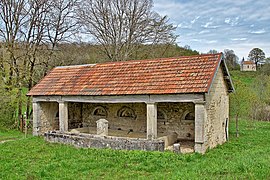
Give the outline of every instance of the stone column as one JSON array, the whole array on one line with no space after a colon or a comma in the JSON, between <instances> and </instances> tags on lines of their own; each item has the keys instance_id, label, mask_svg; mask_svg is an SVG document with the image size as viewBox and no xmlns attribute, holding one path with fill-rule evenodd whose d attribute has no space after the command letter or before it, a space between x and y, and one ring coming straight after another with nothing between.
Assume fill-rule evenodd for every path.
<instances>
[{"instance_id":1,"label":"stone column","mask_svg":"<svg viewBox=\"0 0 270 180\"><path fill-rule=\"evenodd\" d=\"M108 121L105 119L98 119L100 120L96 121L97 125L97 135L108 136Z\"/></svg>"},{"instance_id":2,"label":"stone column","mask_svg":"<svg viewBox=\"0 0 270 180\"><path fill-rule=\"evenodd\" d=\"M155 103L147 103L147 139L156 139L157 137L157 104Z\"/></svg>"},{"instance_id":3,"label":"stone column","mask_svg":"<svg viewBox=\"0 0 270 180\"><path fill-rule=\"evenodd\" d=\"M33 135L36 136L40 135L40 127L41 121L40 123L41 119L41 116L40 109L41 111L40 102L33 102Z\"/></svg>"},{"instance_id":4,"label":"stone column","mask_svg":"<svg viewBox=\"0 0 270 180\"><path fill-rule=\"evenodd\" d=\"M201 153L205 153L206 149L206 145L205 130L205 125L207 118L205 103L204 101L199 101L201 102L195 102L195 148L194 146L195 152Z\"/></svg>"},{"instance_id":5,"label":"stone column","mask_svg":"<svg viewBox=\"0 0 270 180\"><path fill-rule=\"evenodd\" d=\"M62 132L68 131L68 102L63 102L62 101L58 102L59 104L59 130Z\"/></svg>"}]
</instances>

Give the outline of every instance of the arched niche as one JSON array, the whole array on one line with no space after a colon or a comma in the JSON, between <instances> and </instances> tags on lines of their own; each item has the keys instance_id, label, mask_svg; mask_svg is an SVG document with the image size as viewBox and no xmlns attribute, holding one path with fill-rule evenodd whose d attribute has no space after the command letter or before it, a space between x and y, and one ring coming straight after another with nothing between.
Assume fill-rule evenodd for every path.
<instances>
[{"instance_id":1,"label":"arched niche","mask_svg":"<svg viewBox=\"0 0 270 180\"><path fill-rule=\"evenodd\" d=\"M194 122L195 120L195 113L188 110L186 111L185 111L182 117L182 120L185 121Z\"/></svg>"},{"instance_id":2,"label":"arched niche","mask_svg":"<svg viewBox=\"0 0 270 180\"><path fill-rule=\"evenodd\" d=\"M123 118L127 118L136 119L136 115L133 109L129 107L125 106L122 107L122 108L118 110L117 115L118 117Z\"/></svg>"},{"instance_id":3,"label":"arched niche","mask_svg":"<svg viewBox=\"0 0 270 180\"><path fill-rule=\"evenodd\" d=\"M108 113L107 115L107 110L102 106L97 106L97 108L96 106L92 112L92 115L96 117L107 117Z\"/></svg>"}]
</instances>

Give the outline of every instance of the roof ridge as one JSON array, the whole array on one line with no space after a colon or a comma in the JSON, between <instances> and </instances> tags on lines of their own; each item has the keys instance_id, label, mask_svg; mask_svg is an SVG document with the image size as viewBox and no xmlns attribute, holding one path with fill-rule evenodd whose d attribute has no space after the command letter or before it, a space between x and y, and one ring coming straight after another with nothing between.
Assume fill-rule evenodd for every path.
<instances>
[{"instance_id":1,"label":"roof ridge","mask_svg":"<svg viewBox=\"0 0 270 180\"><path fill-rule=\"evenodd\" d=\"M168 60L174 60L184 58L192 58L206 56L212 56L219 55L219 56L223 53L219 52L221 53L209 54L203 54L188 56L179 56L163 58L147 59L128 60L122 61L109 61L100 63L90 64L73 65L67 66L57 66L54 68L73 68L87 66L103 65L112 64L121 64L132 63L149 62L153 61Z\"/></svg>"},{"instance_id":2,"label":"roof ridge","mask_svg":"<svg viewBox=\"0 0 270 180\"><path fill-rule=\"evenodd\" d=\"M70 68L77 67L90 66L94 66L97 64L83 64L79 65L75 65L61 66L57 66L54 68Z\"/></svg>"},{"instance_id":3,"label":"roof ridge","mask_svg":"<svg viewBox=\"0 0 270 180\"><path fill-rule=\"evenodd\" d=\"M140 62L149 61L164 60L172 60L180 58L190 58L194 57L209 56L219 55L223 53L221 51L220 53L210 54L202 54L187 56L189 55L185 56L176 56L172 57L160 58L142 59L133 60L117 61L111 61L100 63L96 63L99 64L111 64L118 63L116 64L121 63L125 63L134 62L132 63Z\"/></svg>"}]
</instances>

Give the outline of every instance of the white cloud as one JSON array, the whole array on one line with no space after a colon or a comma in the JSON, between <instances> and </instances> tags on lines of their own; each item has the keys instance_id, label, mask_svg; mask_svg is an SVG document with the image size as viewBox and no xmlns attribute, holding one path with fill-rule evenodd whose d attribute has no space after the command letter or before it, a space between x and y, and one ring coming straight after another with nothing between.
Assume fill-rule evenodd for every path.
<instances>
[{"instance_id":1,"label":"white cloud","mask_svg":"<svg viewBox=\"0 0 270 180\"><path fill-rule=\"evenodd\" d=\"M226 18L224 22L228 24L232 21L231 20L230 18Z\"/></svg>"},{"instance_id":2,"label":"white cloud","mask_svg":"<svg viewBox=\"0 0 270 180\"><path fill-rule=\"evenodd\" d=\"M182 22L184 23L180 23L178 26L179 28L186 29L191 29L192 28L192 24L186 23L188 22Z\"/></svg>"},{"instance_id":3,"label":"white cloud","mask_svg":"<svg viewBox=\"0 0 270 180\"><path fill-rule=\"evenodd\" d=\"M227 24L232 25L230 26L235 26L239 24L239 21L240 17L237 17L233 18L225 18L224 22Z\"/></svg>"},{"instance_id":4,"label":"white cloud","mask_svg":"<svg viewBox=\"0 0 270 180\"><path fill-rule=\"evenodd\" d=\"M202 42L202 40L200 39L191 39L191 41L198 42Z\"/></svg>"},{"instance_id":5,"label":"white cloud","mask_svg":"<svg viewBox=\"0 0 270 180\"><path fill-rule=\"evenodd\" d=\"M210 30L203 30L198 33L199 34L203 34L210 33Z\"/></svg>"},{"instance_id":6,"label":"white cloud","mask_svg":"<svg viewBox=\"0 0 270 180\"><path fill-rule=\"evenodd\" d=\"M213 44L219 42L216 40L209 40L211 41L206 41L207 44Z\"/></svg>"},{"instance_id":7,"label":"white cloud","mask_svg":"<svg viewBox=\"0 0 270 180\"><path fill-rule=\"evenodd\" d=\"M262 29L258 30L250 30L249 33L254 34L262 34L266 33L266 30L265 29Z\"/></svg>"},{"instance_id":8,"label":"white cloud","mask_svg":"<svg viewBox=\"0 0 270 180\"><path fill-rule=\"evenodd\" d=\"M202 27L207 28L211 25L212 25L212 22L208 22L204 25L202 25Z\"/></svg>"},{"instance_id":9,"label":"white cloud","mask_svg":"<svg viewBox=\"0 0 270 180\"><path fill-rule=\"evenodd\" d=\"M191 41L200 43L205 44L213 44L219 42L217 40L213 40L199 39L191 39Z\"/></svg>"},{"instance_id":10,"label":"white cloud","mask_svg":"<svg viewBox=\"0 0 270 180\"><path fill-rule=\"evenodd\" d=\"M197 17L193 19L190 23L193 24L201 17L199 16L197 16Z\"/></svg>"},{"instance_id":11,"label":"white cloud","mask_svg":"<svg viewBox=\"0 0 270 180\"><path fill-rule=\"evenodd\" d=\"M247 40L247 38L231 38L232 41L243 41Z\"/></svg>"},{"instance_id":12,"label":"white cloud","mask_svg":"<svg viewBox=\"0 0 270 180\"><path fill-rule=\"evenodd\" d=\"M215 25L214 27L213 22L207 22L203 25L200 26L203 27L207 29L215 29L219 27L220 26Z\"/></svg>"}]
</instances>

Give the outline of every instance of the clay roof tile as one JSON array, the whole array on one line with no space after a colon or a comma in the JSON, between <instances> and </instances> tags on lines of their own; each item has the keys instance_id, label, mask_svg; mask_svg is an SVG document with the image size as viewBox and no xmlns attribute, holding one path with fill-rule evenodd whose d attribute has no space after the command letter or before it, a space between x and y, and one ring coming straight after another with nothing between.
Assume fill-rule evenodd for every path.
<instances>
[{"instance_id":1,"label":"clay roof tile","mask_svg":"<svg viewBox=\"0 0 270 180\"><path fill-rule=\"evenodd\" d=\"M40 95L121 95L144 94L167 94L190 93L207 93L221 59L222 53L218 54L212 54L192 56L188 56L173 58L168 58L148 60L137 60L121 62L113 62L98 64L56 67L35 86L31 90L28 94L33 96Z\"/></svg>"}]
</instances>

